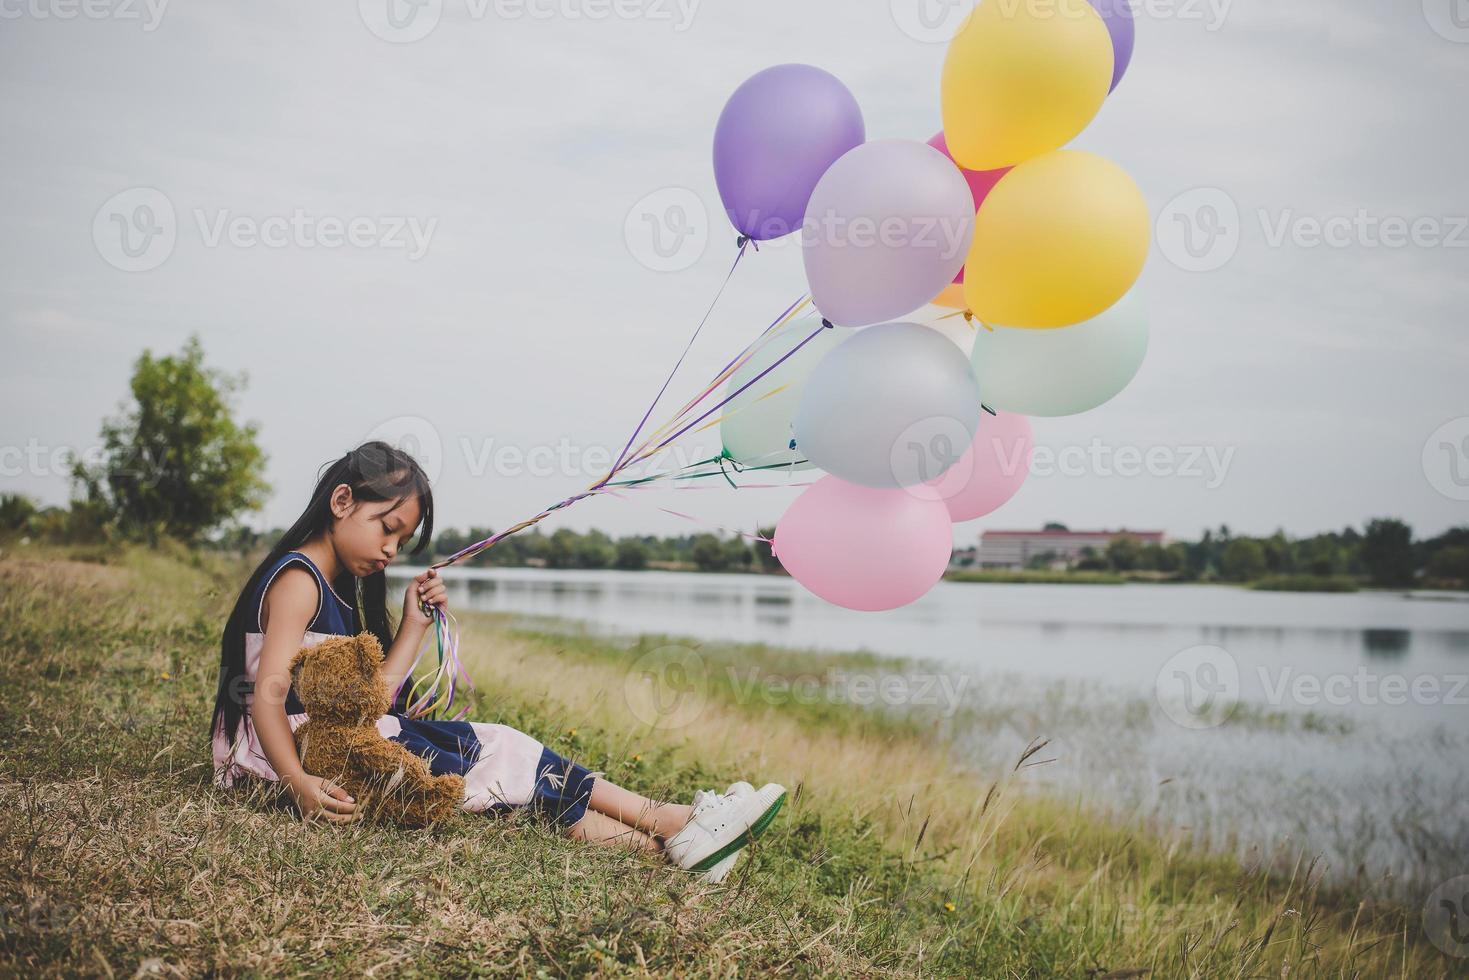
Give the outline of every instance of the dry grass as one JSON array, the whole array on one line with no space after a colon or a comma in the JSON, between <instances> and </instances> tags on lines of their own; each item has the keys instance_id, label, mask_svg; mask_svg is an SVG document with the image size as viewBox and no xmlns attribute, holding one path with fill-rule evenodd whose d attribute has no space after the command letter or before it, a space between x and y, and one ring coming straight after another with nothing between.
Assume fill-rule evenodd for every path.
<instances>
[{"instance_id":1,"label":"dry grass","mask_svg":"<svg viewBox=\"0 0 1469 980\"><path fill-rule=\"evenodd\" d=\"M1456 966L1423 941L1415 914L1322 889L1306 868L1293 877L1254 872L1024 792L1024 768L978 784L955 778L942 737L913 724L865 712L751 703L717 682L706 685L676 726L651 726L643 653L667 640L625 645L521 631L489 616L461 616L478 686L475 718L513 723L641 793L677 797L742 776L800 787L796 798L725 886L709 887L643 856L579 845L526 815L497 820L465 814L429 833L302 824L264 793L213 790L204 738L217 666L217 631L245 569L211 556L127 550L99 566L59 552L17 558L0 548L0 641L0 971L21 975L386 974L398 975L743 974L1042 976L1440 976ZM709 665L757 657L776 668L781 651L700 648Z\"/></svg>"}]
</instances>

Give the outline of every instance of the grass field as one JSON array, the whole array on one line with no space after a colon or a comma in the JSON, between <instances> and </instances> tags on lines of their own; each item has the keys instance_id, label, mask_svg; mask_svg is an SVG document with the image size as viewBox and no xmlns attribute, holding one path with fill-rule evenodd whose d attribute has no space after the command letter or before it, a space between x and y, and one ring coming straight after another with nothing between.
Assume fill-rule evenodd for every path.
<instances>
[{"instance_id":1,"label":"grass field","mask_svg":"<svg viewBox=\"0 0 1469 980\"><path fill-rule=\"evenodd\" d=\"M1326 889L1309 867L1284 875L1247 868L1027 791L1027 758L981 781L954 778L944 734L904 715L750 697L724 682L695 683L674 723L655 727L645 666L678 644L654 637L627 644L524 630L489 615L461 614L466 657L477 682L472 718L516 725L611 778L649 795L679 799L740 777L786 783L793 799L724 885L709 886L652 858L571 842L526 814L499 819L463 814L429 832L303 824L260 791L215 791L204 739L217 673L219 627L248 568L213 555L132 548L108 555L1 544L0 557L0 973L29 976L261 974L478 975L943 975L993 977L1437 977L1460 968L1424 940L1417 912ZM756 663L769 673L810 669L809 656L765 648L699 646L704 665Z\"/></svg>"}]
</instances>

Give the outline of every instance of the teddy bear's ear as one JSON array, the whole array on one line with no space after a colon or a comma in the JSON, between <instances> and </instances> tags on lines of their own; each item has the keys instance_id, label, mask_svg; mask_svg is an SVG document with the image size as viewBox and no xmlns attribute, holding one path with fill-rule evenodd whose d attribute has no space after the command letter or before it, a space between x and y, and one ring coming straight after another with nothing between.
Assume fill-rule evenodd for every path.
<instances>
[{"instance_id":1,"label":"teddy bear's ear","mask_svg":"<svg viewBox=\"0 0 1469 980\"><path fill-rule=\"evenodd\" d=\"M298 677L301 668L311 647L303 646L292 658L288 666L288 673L294 682Z\"/></svg>"},{"instance_id":2,"label":"teddy bear's ear","mask_svg":"<svg viewBox=\"0 0 1469 980\"><path fill-rule=\"evenodd\" d=\"M381 645L377 638L371 632L363 631L356 636L355 650L360 667L365 675L370 676L376 674L383 660L383 654Z\"/></svg>"}]
</instances>

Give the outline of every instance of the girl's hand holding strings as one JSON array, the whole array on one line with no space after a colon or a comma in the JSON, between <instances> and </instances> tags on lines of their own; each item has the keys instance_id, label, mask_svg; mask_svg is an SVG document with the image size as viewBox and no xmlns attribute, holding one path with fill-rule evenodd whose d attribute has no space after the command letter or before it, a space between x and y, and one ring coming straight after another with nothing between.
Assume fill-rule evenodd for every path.
<instances>
[{"instance_id":1,"label":"girl's hand holding strings","mask_svg":"<svg viewBox=\"0 0 1469 980\"><path fill-rule=\"evenodd\" d=\"M402 622L406 624L411 623L425 628L432 624L432 616L421 609L420 602L430 607L447 608L447 597L444 582L435 569L429 569L413 578L405 592Z\"/></svg>"}]
</instances>

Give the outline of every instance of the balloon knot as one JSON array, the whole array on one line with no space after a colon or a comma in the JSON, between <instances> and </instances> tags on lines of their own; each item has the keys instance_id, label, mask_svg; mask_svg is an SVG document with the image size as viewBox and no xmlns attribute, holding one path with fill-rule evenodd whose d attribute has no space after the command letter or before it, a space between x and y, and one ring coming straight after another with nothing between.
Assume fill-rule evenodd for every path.
<instances>
[{"instance_id":1,"label":"balloon knot","mask_svg":"<svg viewBox=\"0 0 1469 980\"><path fill-rule=\"evenodd\" d=\"M742 235L737 236L737 248L743 248L752 241L748 236Z\"/></svg>"},{"instance_id":2,"label":"balloon knot","mask_svg":"<svg viewBox=\"0 0 1469 980\"><path fill-rule=\"evenodd\" d=\"M830 329L834 329L834 325L829 319L823 318L821 322L824 328Z\"/></svg>"},{"instance_id":3,"label":"balloon knot","mask_svg":"<svg viewBox=\"0 0 1469 980\"><path fill-rule=\"evenodd\" d=\"M793 450L795 449L797 444L795 439L791 439L789 442L788 449Z\"/></svg>"},{"instance_id":4,"label":"balloon knot","mask_svg":"<svg viewBox=\"0 0 1469 980\"><path fill-rule=\"evenodd\" d=\"M997 416L996 410L987 405L982 404L983 411L993 416Z\"/></svg>"}]
</instances>

